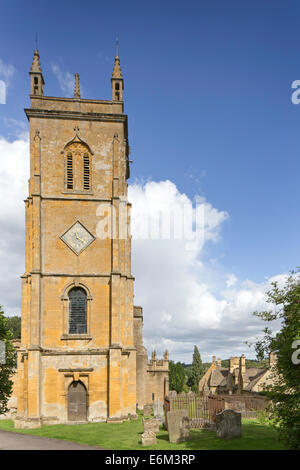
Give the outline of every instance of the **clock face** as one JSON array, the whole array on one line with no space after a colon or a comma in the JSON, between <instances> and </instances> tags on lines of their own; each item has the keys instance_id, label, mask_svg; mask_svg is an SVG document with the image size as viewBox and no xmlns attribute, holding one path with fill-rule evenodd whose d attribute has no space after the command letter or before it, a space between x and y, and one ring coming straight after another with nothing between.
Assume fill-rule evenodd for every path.
<instances>
[{"instance_id":1,"label":"clock face","mask_svg":"<svg viewBox=\"0 0 300 470\"><path fill-rule=\"evenodd\" d=\"M77 221L77 222L70 227L60 238L78 255L93 242L95 238L81 223Z\"/></svg>"}]
</instances>

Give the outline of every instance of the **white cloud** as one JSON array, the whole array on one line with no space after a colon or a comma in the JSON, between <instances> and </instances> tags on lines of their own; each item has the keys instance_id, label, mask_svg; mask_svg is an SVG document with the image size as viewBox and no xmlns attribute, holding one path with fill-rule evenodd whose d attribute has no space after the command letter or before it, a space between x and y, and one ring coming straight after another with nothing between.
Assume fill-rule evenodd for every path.
<instances>
[{"instance_id":1,"label":"white cloud","mask_svg":"<svg viewBox=\"0 0 300 470\"><path fill-rule=\"evenodd\" d=\"M0 138L0 154L1 158L0 175L0 224L1 228L0 247L0 291L1 295L0 302L5 308L5 313L16 314L20 314L20 294L21 288L20 281L20 277L24 272L24 233L25 217L24 200L27 196L27 181L29 177L29 146L28 141L22 140L16 140L13 142L8 142L4 138Z\"/></svg>"},{"instance_id":2,"label":"white cloud","mask_svg":"<svg viewBox=\"0 0 300 470\"><path fill-rule=\"evenodd\" d=\"M0 104L5 104L6 102L7 89L10 84L11 79L15 71L15 69L13 65L9 64L5 64L1 58L0 59Z\"/></svg>"},{"instance_id":3,"label":"white cloud","mask_svg":"<svg viewBox=\"0 0 300 470\"><path fill-rule=\"evenodd\" d=\"M0 59L0 79L4 80L5 81L7 87L10 83L10 81L15 71L15 69L13 65L9 64L5 64L1 58Z\"/></svg>"},{"instance_id":4,"label":"white cloud","mask_svg":"<svg viewBox=\"0 0 300 470\"><path fill-rule=\"evenodd\" d=\"M135 303L144 307L144 330L145 344L148 349L155 348L161 355L168 344L172 359L191 362L194 343L198 346L200 351L206 361L211 355L219 355L225 358L233 354L250 353L244 341L252 341L261 333L263 326L261 321L252 315L253 311L266 308L265 293L270 284L275 277L261 284L256 284L250 281L239 282L234 273L227 273L214 262L204 261L203 254L203 246L209 242L218 242L222 225L229 215L215 208L202 197L195 197L196 202L205 208L204 229L204 245L198 244L195 250L187 250L186 240L133 240L132 248L133 252L132 269L135 279ZM174 184L168 180L160 182L148 182L129 186L129 199L132 204L132 225L133 239L138 226L147 226L149 218L157 211L168 208L173 213L184 204L192 206L195 213L195 206L185 194L180 193ZM280 275L275 278L282 281L286 276Z\"/></svg>"},{"instance_id":5,"label":"white cloud","mask_svg":"<svg viewBox=\"0 0 300 470\"><path fill-rule=\"evenodd\" d=\"M228 214L215 208L203 198L195 198L194 203L170 181L139 183L129 186L129 198L132 203L132 223L133 233L137 228L137 217L142 224L146 222L150 215L160 208L176 210L184 205L191 207L194 215L196 201L204 210L204 245L199 243L194 250L188 250L184 239L133 240L132 245L133 256L132 271L135 278L135 304L144 306L144 330L145 344L149 351L155 347L160 355L168 347L172 359L191 362L194 343L198 346L202 356L206 361L212 354L226 358L233 354L248 353L244 341L250 341L260 334L263 326L261 321L252 315L253 311L266 308L264 295L273 280L283 283L286 275L277 275L259 284L249 280L238 280L234 273L226 271L213 260L208 260L203 254L203 245L207 256L210 243L217 243L221 235L222 226L228 218ZM4 305L6 314L20 313L21 284L20 277L24 271L24 200L27 196L27 182L29 175L29 146L27 140L16 140L11 143L0 137L1 168L0 173L0 194L1 198L0 211L1 234L0 241L0 303Z\"/></svg>"},{"instance_id":6,"label":"white cloud","mask_svg":"<svg viewBox=\"0 0 300 470\"><path fill-rule=\"evenodd\" d=\"M74 93L75 81L74 75L68 72L62 72L60 68L57 64L52 64L52 70L56 77L57 77L60 87L62 91L67 97L71 97Z\"/></svg>"},{"instance_id":7,"label":"white cloud","mask_svg":"<svg viewBox=\"0 0 300 470\"><path fill-rule=\"evenodd\" d=\"M229 288L236 284L237 280L236 276L232 273L230 274L229 274L227 279L226 282L226 286Z\"/></svg>"}]
</instances>

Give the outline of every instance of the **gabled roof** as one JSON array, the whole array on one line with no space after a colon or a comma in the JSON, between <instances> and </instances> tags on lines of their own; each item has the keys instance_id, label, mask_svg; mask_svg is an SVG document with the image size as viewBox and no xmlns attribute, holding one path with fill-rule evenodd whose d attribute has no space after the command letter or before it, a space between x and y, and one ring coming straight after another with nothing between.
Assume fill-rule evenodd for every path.
<instances>
[{"instance_id":1,"label":"gabled roof","mask_svg":"<svg viewBox=\"0 0 300 470\"><path fill-rule=\"evenodd\" d=\"M216 368L212 370L211 375L209 380L210 386L220 386L225 380L225 385L226 383L226 378L228 375L228 369L218 366L216 366Z\"/></svg>"},{"instance_id":2,"label":"gabled roof","mask_svg":"<svg viewBox=\"0 0 300 470\"><path fill-rule=\"evenodd\" d=\"M255 385L265 374L268 370L269 369L258 369L257 367L256 371L256 375L254 375L254 371L251 372L252 375L249 374L249 377L250 381L245 388L245 390L250 391L252 390Z\"/></svg>"}]
</instances>

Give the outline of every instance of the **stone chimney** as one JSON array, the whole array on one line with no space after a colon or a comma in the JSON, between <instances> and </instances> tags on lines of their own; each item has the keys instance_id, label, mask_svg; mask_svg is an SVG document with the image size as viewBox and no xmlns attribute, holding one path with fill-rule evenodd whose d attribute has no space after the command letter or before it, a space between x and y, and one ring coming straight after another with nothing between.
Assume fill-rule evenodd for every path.
<instances>
[{"instance_id":1,"label":"stone chimney","mask_svg":"<svg viewBox=\"0 0 300 470\"><path fill-rule=\"evenodd\" d=\"M229 372L232 373L233 373L234 370L239 368L239 358L237 357L230 357L229 360Z\"/></svg>"},{"instance_id":2,"label":"stone chimney","mask_svg":"<svg viewBox=\"0 0 300 470\"><path fill-rule=\"evenodd\" d=\"M246 370L246 359L244 354L242 354L242 356L240 358L239 362L239 366L241 374L245 374Z\"/></svg>"}]
</instances>

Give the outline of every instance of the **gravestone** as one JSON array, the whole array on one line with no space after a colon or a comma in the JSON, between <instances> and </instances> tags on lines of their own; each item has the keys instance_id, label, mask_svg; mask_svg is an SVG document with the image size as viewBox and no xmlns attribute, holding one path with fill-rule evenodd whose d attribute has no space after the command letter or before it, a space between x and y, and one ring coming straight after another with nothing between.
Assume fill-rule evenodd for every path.
<instances>
[{"instance_id":1,"label":"gravestone","mask_svg":"<svg viewBox=\"0 0 300 470\"><path fill-rule=\"evenodd\" d=\"M161 402L159 398L154 402L153 408L154 410L154 415L157 420L158 420L160 425L162 425L164 421L164 406L163 402Z\"/></svg>"},{"instance_id":2,"label":"gravestone","mask_svg":"<svg viewBox=\"0 0 300 470\"><path fill-rule=\"evenodd\" d=\"M216 414L216 431L217 437L222 438L228 438L241 437L241 413L236 411L228 409Z\"/></svg>"},{"instance_id":3,"label":"gravestone","mask_svg":"<svg viewBox=\"0 0 300 470\"><path fill-rule=\"evenodd\" d=\"M169 398L176 398L177 396L177 392L175 390L171 391L173 390L169 391L169 396L168 394Z\"/></svg>"},{"instance_id":4,"label":"gravestone","mask_svg":"<svg viewBox=\"0 0 300 470\"><path fill-rule=\"evenodd\" d=\"M143 415L146 417L150 417L152 414L152 405L150 404L146 404L145 406L144 404L143 411Z\"/></svg>"},{"instance_id":5,"label":"gravestone","mask_svg":"<svg viewBox=\"0 0 300 470\"><path fill-rule=\"evenodd\" d=\"M156 434L152 431L147 431L143 433L142 436L141 441L142 439L142 446L149 446L157 444Z\"/></svg>"},{"instance_id":6,"label":"gravestone","mask_svg":"<svg viewBox=\"0 0 300 470\"><path fill-rule=\"evenodd\" d=\"M159 422L156 418L146 419L143 418L144 432L153 431L151 432L158 433L159 431Z\"/></svg>"},{"instance_id":7,"label":"gravestone","mask_svg":"<svg viewBox=\"0 0 300 470\"><path fill-rule=\"evenodd\" d=\"M167 413L167 420L169 436L169 441L173 443L177 443L189 440L190 436L190 421L187 415L187 410L174 410Z\"/></svg>"}]
</instances>

